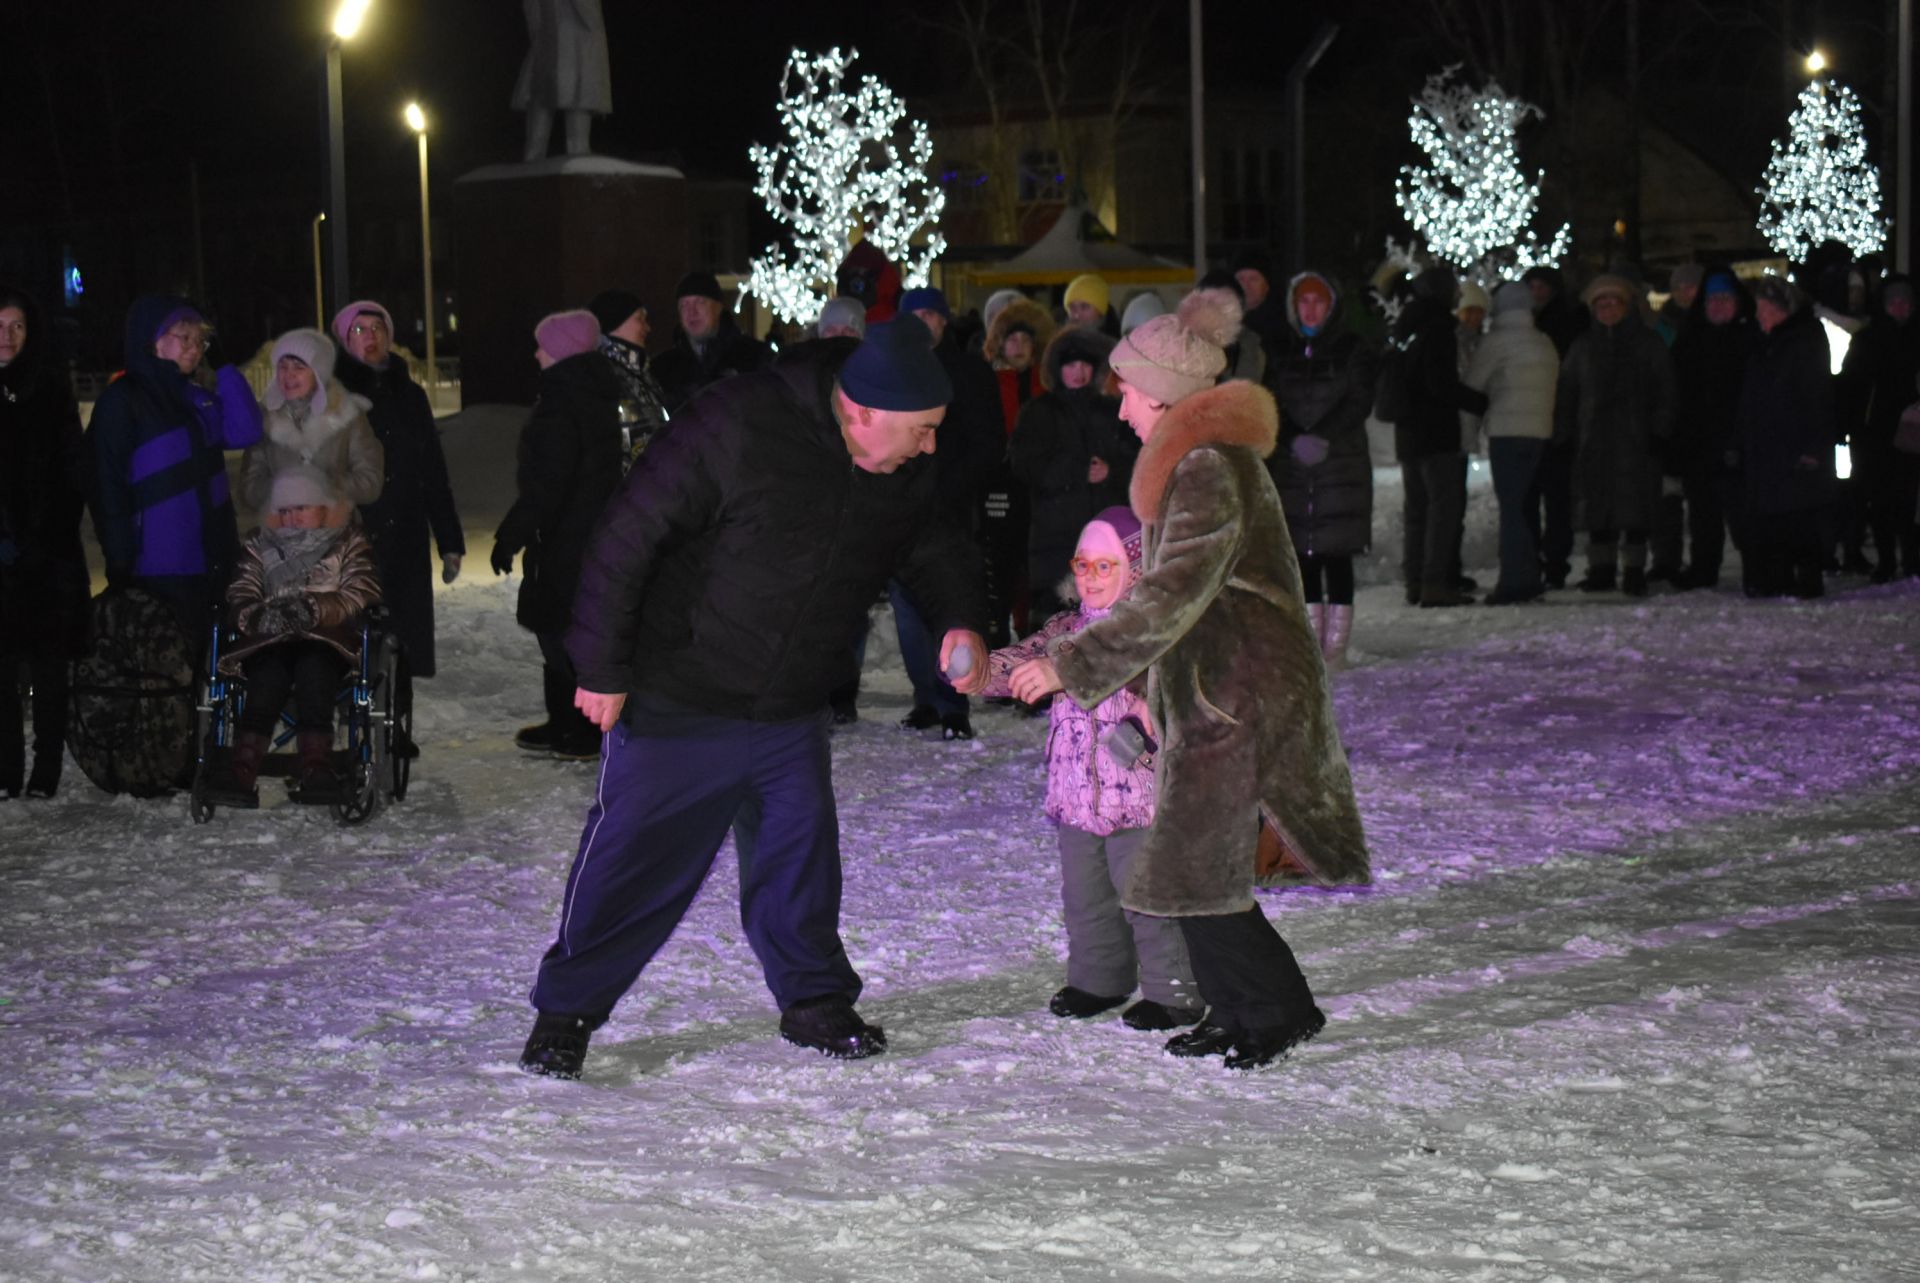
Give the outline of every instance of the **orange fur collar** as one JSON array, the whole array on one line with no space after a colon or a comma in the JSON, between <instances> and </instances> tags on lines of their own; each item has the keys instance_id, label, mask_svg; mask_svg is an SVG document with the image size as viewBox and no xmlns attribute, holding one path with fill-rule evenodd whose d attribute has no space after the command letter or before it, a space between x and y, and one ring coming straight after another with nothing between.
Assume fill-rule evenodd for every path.
<instances>
[{"instance_id":1,"label":"orange fur collar","mask_svg":"<svg viewBox=\"0 0 1920 1283\"><path fill-rule=\"evenodd\" d=\"M1164 511L1167 486L1179 461L1197 446L1212 444L1251 446L1262 459L1274 451L1278 431L1278 413L1275 399L1263 386L1242 380L1234 380L1195 394L1170 407L1144 444L1132 474L1129 496L1133 511L1144 522L1158 522Z\"/></svg>"}]
</instances>

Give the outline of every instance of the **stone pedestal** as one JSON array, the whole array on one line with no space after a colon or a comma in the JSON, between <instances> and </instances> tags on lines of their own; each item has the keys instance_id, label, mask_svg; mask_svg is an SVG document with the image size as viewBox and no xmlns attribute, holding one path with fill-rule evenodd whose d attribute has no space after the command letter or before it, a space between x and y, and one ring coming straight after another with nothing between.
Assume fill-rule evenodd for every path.
<instances>
[{"instance_id":1,"label":"stone pedestal","mask_svg":"<svg viewBox=\"0 0 1920 1283\"><path fill-rule=\"evenodd\" d=\"M673 334L675 285L687 269L686 178L677 170L588 155L482 168L459 178L454 187L454 227L460 276L458 317L463 402L532 403L538 386L532 327L547 313L583 307L601 290L620 287L638 294L649 308L656 350Z\"/></svg>"}]
</instances>

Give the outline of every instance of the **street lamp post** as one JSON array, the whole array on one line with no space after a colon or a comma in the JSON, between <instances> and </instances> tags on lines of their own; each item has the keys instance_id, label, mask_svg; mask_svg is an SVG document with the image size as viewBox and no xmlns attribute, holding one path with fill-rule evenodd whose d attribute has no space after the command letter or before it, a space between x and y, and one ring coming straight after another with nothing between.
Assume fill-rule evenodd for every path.
<instances>
[{"instance_id":1,"label":"street lamp post","mask_svg":"<svg viewBox=\"0 0 1920 1283\"><path fill-rule=\"evenodd\" d=\"M313 217L311 230L312 240L312 255L316 316L316 328L324 333L326 329L325 314L325 298L323 284L323 264L321 242L321 223L326 220L326 213L322 211Z\"/></svg>"},{"instance_id":2,"label":"street lamp post","mask_svg":"<svg viewBox=\"0 0 1920 1283\"><path fill-rule=\"evenodd\" d=\"M331 281L334 307L344 306L349 299L348 243L341 59L341 47L358 33L372 0L340 0L332 22L326 63L329 154L329 190L328 211L331 224Z\"/></svg>"},{"instance_id":3,"label":"street lamp post","mask_svg":"<svg viewBox=\"0 0 1920 1283\"><path fill-rule=\"evenodd\" d=\"M437 381L435 326L435 301L433 281L428 162L427 117L416 101L407 105L404 114L407 123L417 135L419 167L422 238L425 340L427 376L430 398Z\"/></svg>"}]
</instances>

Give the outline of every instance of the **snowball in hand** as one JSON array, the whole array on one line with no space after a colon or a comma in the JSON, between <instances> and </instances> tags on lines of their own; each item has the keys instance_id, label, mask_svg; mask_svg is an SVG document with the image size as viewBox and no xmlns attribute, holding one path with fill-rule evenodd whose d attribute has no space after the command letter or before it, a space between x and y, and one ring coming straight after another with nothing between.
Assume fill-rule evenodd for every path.
<instances>
[{"instance_id":1,"label":"snowball in hand","mask_svg":"<svg viewBox=\"0 0 1920 1283\"><path fill-rule=\"evenodd\" d=\"M967 644L962 644L953 649L945 674L950 682L957 681L966 677L970 672L974 664L973 648Z\"/></svg>"}]
</instances>

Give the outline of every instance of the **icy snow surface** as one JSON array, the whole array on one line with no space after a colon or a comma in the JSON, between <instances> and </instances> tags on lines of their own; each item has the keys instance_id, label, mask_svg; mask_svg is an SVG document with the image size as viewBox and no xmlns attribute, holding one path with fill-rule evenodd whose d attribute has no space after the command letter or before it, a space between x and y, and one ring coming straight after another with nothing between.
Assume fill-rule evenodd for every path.
<instances>
[{"instance_id":1,"label":"icy snow surface","mask_svg":"<svg viewBox=\"0 0 1920 1283\"><path fill-rule=\"evenodd\" d=\"M0 1048L0 1277L9 1280L1193 1280L1794 1280L1910 1277L1917 1248L1920 797L1920 590L1861 588L1815 604L1747 603L1732 593L1418 613L1383 586L1362 591L1358 665L1335 683L1379 881L1371 890L1263 896L1333 1018L1325 1034L1277 1070L1247 1078L1161 1054L1161 1037L1046 1014L1064 957L1052 837L1040 815L1042 723L985 710L972 744L922 740L893 726L909 702L881 610L859 724L834 740L847 878L843 933L893 1050L867 1063L833 1063L785 1044L737 920L730 851L681 930L596 1040L581 1084L533 1080L515 1072L532 970L547 941L593 773L516 753L507 736L538 713L537 648L510 620L514 582L472 574L441 594L442 677L420 685L421 761L409 799L358 831L288 805L270 780L264 810L192 826L185 803L106 798L74 774L55 802L0 804ZM469 509L471 567L484 568L490 522ZM1487 545L1488 499L1477 496L1472 552Z\"/></svg>"}]
</instances>

